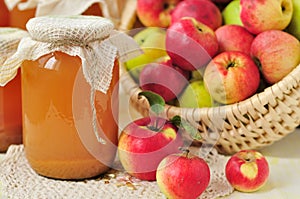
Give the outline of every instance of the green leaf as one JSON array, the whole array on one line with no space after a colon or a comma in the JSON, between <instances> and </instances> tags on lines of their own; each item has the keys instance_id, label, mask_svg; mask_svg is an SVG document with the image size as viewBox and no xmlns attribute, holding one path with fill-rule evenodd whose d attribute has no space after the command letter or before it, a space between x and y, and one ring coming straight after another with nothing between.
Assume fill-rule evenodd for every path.
<instances>
[{"instance_id":1,"label":"green leaf","mask_svg":"<svg viewBox=\"0 0 300 199\"><path fill-rule=\"evenodd\" d=\"M178 115L177 115L173 117L170 121L175 125L178 127L181 127L181 117Z\"/></svg>"},{"instance_id":2,"label":"green leaf","mask_svg":"<svg viewBox=\"0 0 300 199\"><path fill-rule=\"evenodd\" d=\"M197 140L201 140L202 138L198 130L198 129L193 126L187 121L183 119L178 115L175 116L170 120L172 123L180 128L186 129L184 130L190 135L192 139Z\"/></svg>"},{"instance_id":3,"label":"green leaf","mask_svg":"<svg viewBox=\"0 0 300 199\"><path fill-rule=\"evenodd\" d=\"M146 97L150 105L150 107L151 111L158 115L164 111L165 103L164 99L159 95L153 92L149 91L143 91L138 94L139 97L142 96Z\"/></svg>"}]
</instances>

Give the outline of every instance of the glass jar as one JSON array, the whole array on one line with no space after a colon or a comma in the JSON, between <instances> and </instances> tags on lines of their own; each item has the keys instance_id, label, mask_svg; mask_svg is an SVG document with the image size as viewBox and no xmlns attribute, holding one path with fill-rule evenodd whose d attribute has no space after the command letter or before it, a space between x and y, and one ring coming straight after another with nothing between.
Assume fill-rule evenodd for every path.
<instances>
[{"instance_id":1,"label":"glass jar","mask_svg":"<svg viewBox=\"0 0 300 199\"><path fill-rule=\"evenodd\" d=\"M17 70L10 80L7 84L1 84L0 89L0 152L5 152L11 144L22 144L22 120L21 97L21 79L20 70ZM27 36L27 32L18 29L12 28L6 28L2 27L0 30L0 66L4 65L6 61L17 49L19 41L24 37Z\"/></svg>"},{"instance_id":2,"label":"glass jar","mask_svg":"<svg viewBox=\"0 0 300 199\"><path fill-rule=\"evenodd\" d=\"M4 87L0 87L0 152L4 152L7 151L8 147L13 144L22 144L22 125L21 102L21 88L20 73L18 72L17 76L11 81L6 85Z\"/></svg>"},{"instance_id":3,"label":"glass jar","mask_svg":"<svg viewBox=\"0 0 300 199\"><path fill-rule=\"evenodd\" d=\"M41 2L34 0L19 0L15 1L7 2L8 3L8 7L12 7L11 8L9 12L10 19L9 24L10 27L15 27L20 28L25 30L26 28L26 24L28 20L36 16L39 16L52 15L53 9L50 9L46 7L50 5L55 9L55 14L65 14L65 12L70 13L87 15L102 16L102 10L99 4L100 3L94 3L90 6L82 13L81 12L82 8L80 7L84 6L85 7L91 4L90 2L86 2L82 1L81 4L83 5L78 5L78 8L70 7L70 6L67 1L62 0L60 1L52 1L53 4L52 4L48 2ZM37 10L40 10L41 13L36 13ZM22 8L20 10L20 4ZM39 7L37 6L41 6L41 8ZM79 14L79 10L81 11Z\"/></svg>"},{"instance_id":4,"label":"glass jar","mask_svg":"<svg viewBox=\"0 0 300 199\"><path fill-rule=\"evenodd\" d=\"M9 16L10 20L9 22L9 26L12 27L20 28L25 30L26 28L26 24L28 20L34 17L35 17L36 8L30 8L22 10L20 10L18 6L19 4L19 3L15 5L14 5L12 9L9 12ZM20 3L25 2L27 1L25 0L20 0Z\"/></svg>"},{"instance_id":5,"label":"glass jar","mask_svg":"<svg viewBox=\"0 0 300 199\"><path fill-rule=\"evenodd\" d=\"M60 179L83 179L99 175L111 168L116 154L118 137L118 99L119 61L121 56L128 46L132 39L123 33L118 34L110 20L101 17L77 15L78 16L52 16L36 17L29 20L26 26L30 36L22 39L16 52L4 67L3 71L15 71L17 64L21 63L22 98L23 120L23 141L26 156L31 167L40 175ZM3 76L9 76L2 73Z\"/></svg>"},{"instance_id":6,"label":"glass jar","mask_svg":"<svg viewBox=\"0 0 300 199\"><path fill-rule=\"evenodd\" d=\"M4 1L5 0L0 0L0 27L4 27L9 26L9 12L7 7Z\"/></svg>"},{"instance_id":7,"label":"glass jar","mask_svg":"<svg viewBox=\"0 0 300 199\"><path fill-rule=\"evenodd\" d=\"M102 10L100 5L98 4L100 3L95 3L91 5L86 11L81 14L86 15L90 15L99 16L103 16Z\"/></svg>"},{"instance_id":8,"label":"glass jar","mask_svg":"<svg viewBox=\"0 0 300 199\"><path fill-rule=\"evenodd\" d=\"M110 167L114 159L115 151L117 144L118 125L113 115L112 104L115 109L118 105L117 100L113 101L112 96L113 91L117 89L117 84L119 76L118 71L118 62L114 62L113 77L106 94L97 91L95 97L95 105L97 113L97 118L109 144L103 144L95 140L88 143L89 146L85 146L78 134L83 133L82 136L92 136L92 133L84 135L85 132L77 132L73 110L72 106L73 102L73 89L78 73L82 73L82 68L81 59L77 56L71 56L61 52L57 51L43 56L34 61L25 61L22 65L22 86L23 108L25 118L24 123L24 139L26 155L29 162L33 169L38 173L45 176L64 179L79 179L92 177L104 172ZM87 148L97 149L101 155L101 159L95 157L89 152ZM74 106L82 106L79 104L74 104ZM48 68L55 68L54 70Z\"/></svg>"}]
</instances>

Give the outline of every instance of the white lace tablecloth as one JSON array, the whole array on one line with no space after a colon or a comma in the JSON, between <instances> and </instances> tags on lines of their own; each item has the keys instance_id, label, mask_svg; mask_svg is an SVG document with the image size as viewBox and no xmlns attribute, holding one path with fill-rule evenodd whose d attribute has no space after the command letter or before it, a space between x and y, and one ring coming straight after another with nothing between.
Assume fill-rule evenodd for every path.
<instances>
[{"instance_id":1,"label":"white lace tablecloth","mask_svg":"<svg viewBox=\"0 0 300 199\"><path fill-rule=\"evenodd\" d=\"M35 173L30 167L24 154L23 145L12 145L3 159L0 164L0 171L1 193L3 198L22 199L30 198L39 199L75 199L113 198L115 199L120 198L154 198L152 199L164 198L164 196L159 189L156 182L142 181L132 177L123 171L112 170L103 175L98 177L98 178L80 181L70 181L56 180L43 177ZM226 180L223 170L227 159L223 156L219 155L215 149L208 154L207 158L211 171L211 181L209 186L205 192L201 195L200 199L211 199L230 194L233 190Z\"/></svg>"},{"instance_id":2,"label":"white lace tablecloth","mask_svg":"<svg viewBox=\"0 0 300 199\"><path fill-rule=\"evenodd\" d=\"M29 198L35 199L52 198L67 199L73 197L72 199L82 198L89 199L112 198L116 199L121 198L165 198L158 189L156 182L150 182L140 181L132 178L122 171L111 171L100 177L92 180L76 182L59 181L49 179L39 176L31 170L24 156L22 147L15 146L9 149L8 154L0 154L0 198L24 199ZM300 181L300 129L298 128L295 132L278 142L261 150L268 160L270 165L270 176L265 186L257 192L251 193L243 193L236 191L231 193L232 189L229 187L231 191L227 195L219 198L226 199L264 199L268 198L277 199L296 199L300 198L300 191L299 187ZM120 100L120 109L120 128L124 127L131 119L127 117L128 113L128 107L125 102L129 99L121 93L122 100ZM27 177L25 180L17 178L19 176ZM210 198L204 193L202 197ZM227 158L221 156L224 161ZM132 115L136 114L131 112ZM45 195L40 195L42 193Z\"/></svg>"}]
</instances>

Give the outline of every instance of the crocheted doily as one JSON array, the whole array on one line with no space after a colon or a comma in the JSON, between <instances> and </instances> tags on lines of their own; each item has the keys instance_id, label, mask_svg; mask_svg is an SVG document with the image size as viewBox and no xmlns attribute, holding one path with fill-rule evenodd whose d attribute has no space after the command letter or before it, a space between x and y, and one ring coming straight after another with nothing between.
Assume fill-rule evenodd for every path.
<instances>
[{"instance_id":1,"label":"crocheted doily","mask_svg":"<svg viewBox=\"0 0 300 199\"><path fill-rule=\"evenodd\" d=\"M121 198L145 198L152 199L166 198L159 189L156 182L142 181L133 177L132 177L125 172L120 170L111 170L104 174L96 178L78 181L71 181L50 179L39 175L32 170L28 163L24 153L24 149L23 145L12 145L8 150L6 155L0 163L0 194L3 198L24 199L28 198L51 199L62 199L68 198L75 199L114 198L114 199ZM205 158L210 167L211 173L211 179L210 184L206 190L200 197L202 199L211 199L231 194L233 189L227 181L224 173L224 169L227 159L225 156L219 155L215 149L212 149ZM197 153L197 149L193 150L192 151Z\"/></svg>"}]
</instances>

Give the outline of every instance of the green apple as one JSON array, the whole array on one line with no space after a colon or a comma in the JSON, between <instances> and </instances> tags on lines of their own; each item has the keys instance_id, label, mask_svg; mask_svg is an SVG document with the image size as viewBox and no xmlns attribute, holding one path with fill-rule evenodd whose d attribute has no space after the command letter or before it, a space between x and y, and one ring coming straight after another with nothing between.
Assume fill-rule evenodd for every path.
<instances>
[{"instance_id":1,"label":"green apple","mask_svg":"<svg viewBox=\"0 0 300 199\"><path fill-rule=\"evenodd\" d=\"M293 35L299 40L300 40L300 1L298 0L293 0L293 13L291 21L288 27L287 28L287 32L288 32Z\"/></svg>"},{"instance_id":2,"label":"green apple","mask_svg":"<svg viewBox=\"0 0 300 199\"><path fill-rule=\"evenodd\" d=\"M136 41L143 51L143 54L140 55L132 59L125 62L125 66L135 81L138 82L140 72L145 65L149 63L157 61L159 59L165 58L167 55L165 48L166 30L158 27L148 27L144 29L143 29L133 36L133 39Z\"/></svg>"},{"instance_id":3,"label":"green apple","mask_svg":"<svg viewBox=\"0 0 300 199\"><path fill-rule=\"evenodd\" d=\"M243 24L240 18L240 0L234 0L227 4L227 5L222 12L222 13L224 24L228 24L243 25Z\"/></svg>"},{"instance_id":4,"label":"green apple","mask_svg":"<svg viewBox=\"0 0 300 199\"><path fill-rule=\"evenodd\" d=\"M191 72L191 80L189 81L202 80L203 80L203 72L199 70L195 70Z\"/></svg>"},{"instance_id":5,"label":"green apple","mask_svg":"<svg viewBox=\"0 0 300 199\"><path fill-rule=\"evenodd\" d=\"M183 93L179 96L178 102L180 107L189 108L195 108L208 107L212 107L213 105L213 101L207 89L205 88L203 80L196 80L192 82L184 89Z\"/></svg>"}]
</instances>

